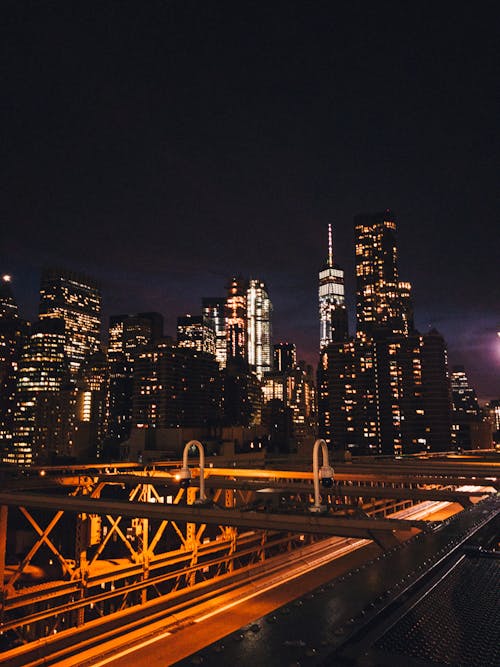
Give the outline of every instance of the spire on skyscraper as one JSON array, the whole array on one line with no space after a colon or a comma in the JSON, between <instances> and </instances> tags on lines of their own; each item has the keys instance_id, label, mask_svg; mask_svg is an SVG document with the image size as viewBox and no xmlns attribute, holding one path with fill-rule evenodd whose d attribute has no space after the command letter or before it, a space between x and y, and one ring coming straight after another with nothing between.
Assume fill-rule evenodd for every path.
<instances>
[{"instance_id":1,"label":"spire on skyscraper","mask_svg":"<svg viewBox=\"0 0 500 667\"><path fill-rule=\"evenodd\" d=\"M319 292L320 342L321 350L333 341L343 341L347 336L347 314L344 291L344 271L334 264L333 257L332 224L328 224L328 257L326 266L319 273Z\"/></svg>"},{"instance_id":2,"label":"spire on skyscraper","mask_svg":"<svg viewBox=\"0 0 500 667\"><path fill-rule=\"evenodd\" d=\"M333 266L333 252L332 231L332 226L330 222L328 225L328 267L332 268Z\"/></svg>"}]
</instances>

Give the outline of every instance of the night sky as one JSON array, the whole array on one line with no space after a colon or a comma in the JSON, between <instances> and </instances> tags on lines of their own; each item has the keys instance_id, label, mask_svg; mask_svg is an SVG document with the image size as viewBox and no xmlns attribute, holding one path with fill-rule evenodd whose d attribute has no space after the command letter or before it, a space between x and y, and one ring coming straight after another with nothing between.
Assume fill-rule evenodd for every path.
<instances>
[{"instance_id":1,"label":"night sky","mask_svg":"<svg viewBox=\"0 0 500 667\"><path fill-rule=\"evenodd\" d=\"M226 282L233 273L266 280L274 307L274 339L296 342L299 355L315 365L319 343L317 273L327 257L327 224L334 224L334 258L345 270L352 333L354 329L354 266L353 215L390 208L397 218L400 278L413 283L416 325L424 333L433 325L446 336L451 364L463 364L482 399L500 397L500 331L497 108L495 102L498 86L497 3L278 1L171 0L70 2L6 0L0 11L2 172L0 200L1 234L0 271L13 273L15 293L24 317L36 317L40 271L46 265L84 271L102 282L105 314L157 310L165 316L166 332L174 336L177 315L200 312L202 296L224 296Z\"/></svg>"}]
</instances>

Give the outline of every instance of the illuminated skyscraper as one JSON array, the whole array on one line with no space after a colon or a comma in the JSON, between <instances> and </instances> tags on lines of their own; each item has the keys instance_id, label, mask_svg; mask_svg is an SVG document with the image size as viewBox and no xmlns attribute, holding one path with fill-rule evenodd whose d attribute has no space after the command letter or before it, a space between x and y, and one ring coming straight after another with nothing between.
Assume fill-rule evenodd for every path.
<instances>
[{"instance_id":1,"label":"illuminated skyscraper","mask_svg":"<svg viewBox=\"0 0 500 667\"><path fill-rule=\"evenodd\" d=\"M228 286L228 295L226 301L226 329L227 361L232 360L237 360L240 362L248 362L247 339L247 283L242 279L237 277L233 277Z\"/></svg>"},{"instance_id":2,"label":"illuminated skyscraper","mask_svg":"<svg viewBox=\"0 0 500 667\"><path fill-rule=\"evenodd\" d=\"M211 324L211 321L203 315L195 316L189 315L178 317L177 324L177 339L179 347L191 348L201 352L205 352L215 357L216 349L216 334Z\"/></svg>"},{"instance_id":3,"label":"illuminated skyscraper","mask_svg":"<svg viewBox=\"0 0 500 667\"><path fill-rule=\"evenodd\" d=\"M18 367L21 354L28 331L28 323L21 319L18 314L18 309L12 292L10 276L4 275L0 282L0 450L8 449L11 445L14 431L14 424L15 395Z\"/></svg>"},{"instance_id":4,"label":"illuminated skyscraper","mask_svg":"<svg viewBox=\"0 0 500 667\"><path fill-rule=\"evenodd\" d=\"M450 404L444 339L435 331L423 337L414 329L410 284L399 280L397 262L396 225L390 212L355 217L357 296L357 333L355 339L341 338L322 347L318 375L319 434L335 449L349 451L355 454L408 454L430 450L438 451L449 447L450 433Z\"/></svg>"},{"instance_id":5,"label":"illuminated skyscraper","mask_svg":"<svg viewBox=\"0 0 500 667\"><path fill-rule=\"evenodd\" d=\"M326 265L319 273L319 305L320 327L320 348L322 349L331 342L344 341L347 336L347 312L345 303L344 282L344 272L334 263L333 256L332 231L331 225L328 225L328 256Z\"/></svg>"},{"instance_id":6,"label":"illuminated skyscraper","mask_svg":"<svg viewBox=\"0 0 500 667\"><path fill-rule=\"evenodd\" d=\"M224 297L214 298L202 298L202 311L205 318L210 324L215 332L215 342L216 350L215 355L221 369L225 368L227 356L226 318L225 314L226 310L226 301Z\"/></svg>"},{"instance_id":7,"label":"illuminated skyscraper","mask_svg":"<svg viewBox=\"0 0 500 667\"><path fill-rule=\"evenodd\" d=\"M71 377L75 379L82 363L87 356L95 353L99 349L100 339L101 293L97 283L88 277L76 273L49 269L44 271L42 275L40 294L40 319L55 318L60 318L64 321L65 333L65 351L69 366Z\"/></svg>"},{"instance_id":8,"label":"illuminated skyscraper","mask_svg":"<svg viewBox=\"0 0 500 667\"><path fill-rule=\"evenodd\" d=\"M271 342L272 334L271 322L272 306L265 283L259 280L251 279L248 286L246 298L247 308L246 318L247 330L248 361L250 368L261 379L265 373L272 370L272 346Z\"/></svg>"},{"instance_id":9,"label":"illuminated skyscraper","mask_svg":"<svg viewBox=\"0 0 500 667\"><path fill-rule=\"evenodd\" d=\"M357 303L357 333L371 335L378 329L385 329L388 333L408 335L413 328L413 320L411 302L411 285L407 282L400 282L398 275L396 237L396 223L390 210L381 213L355 216L355 236Z\"/></svg>"},{"instance_id":10,"label":"illuminated skyscraper","mask_svg":"<svg viewBox=\"0 0 500 667\"><path fill-rule=\"evenodd\" d=\"M117 443L129 437L132 424L132 407L135 363L140 354L154 345L163 336L163 318L159 313L151 312L134 315L118 315L110 317L108 355L110 368L109 389L108 435L111 441Z\"/></svg>"},{"instance_id":11,"label":"illuminated skyscraper","mask_svg":"<svg viewBox=\"0 0 500 667\"><path fill-rule=\"evenodd\" d=\"M23 352L19 365L16 389L16 405L14 417L14 438L5 461L22 465L29 465L35 462L47 462L51 454L70 456L72 445L72 409L74 405L74 390L68 388L69 374L64 350L66 341L64 323L62 319L51 318L35 323L32 327L28 342Z\"/></svg>"}]
</instances>

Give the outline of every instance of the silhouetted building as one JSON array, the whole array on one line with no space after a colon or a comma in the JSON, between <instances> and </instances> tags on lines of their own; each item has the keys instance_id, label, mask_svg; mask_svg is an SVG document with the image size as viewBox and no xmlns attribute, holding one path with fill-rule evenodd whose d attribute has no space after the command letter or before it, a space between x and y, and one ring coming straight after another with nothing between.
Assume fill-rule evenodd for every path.
<instances>
[{"instance_id":1,"label":"silhouetted building","mask_svg":"<svg viewBox=\"0 0 500 667\"><path fill-rule=\"evenodd\" d=\"M453 407L452 422L453 422L452 429L453 443L456 448L463 449L484 448L479 445L486 443L482 433L483 429L480 425L483 421L481 410L477 398L475 390L470 386L463 366L454 366L451 375L451 387Z\"/></svg>"},{"instance_id":2,"label":"silhouetted building","mask_svg":"<svg viewBox=\"0 0 500 667\"><path fill-rule=\"evenodd\" d=\"M28 333L29 325L18 316L18 309L11 288L11 277L5 274L0 281L0 455L3 459L3 452L11 447L14 431L15 394L18 368L21 354Z\"/></svg>"},{"instance_id":3,"label":"silhouetted building","mask_svg":"<svg viewBox=\"0 0 500 667\"><path fill-rule=\"evenodd\" d=\"M451 431L452 427L452 406L446 344L442 335L435 329L431 329L428 333L422 336L422 388L424 403L426 430L426 448L431 451L449 451L452 447Z\"/></svg>"},{"instance_id":4,"label":"silhouetted building","mask_svg":"<svg viewBox=\"0 0 500 667\"><path fill-rule=\"evenodd\" d=\"M242 364L238 358L229 359L223 373L223 392L222 396L223 418L223 424L227 426L256 426L261 424L261 416L263 399L261 383L257 376Z\"/></svg>"},{"instance_id":5,"label":"silhouetted building","mask_svg":"<svg viewBox=\"0 0 500 667\"><path fill-rule=\"evenodd\" d=\"M346 339L348 334L348 324L344 288L344 273L337 264L335 264L333 259L332 228L328 225L328 256L326 265L319 273L319 306L320 328L320 348L322 349L332 342L342 341Z\"/></svg>"},{"instance_id":6,"label":"silhouetted building","mask_svg":"<svg viewBox=\"0 0 500 667\"><path fill-rule=\"evenodd\" d=\"M65 329L65 351L72 380L76 379L81 365L85 358L95 353L99 348L100 343L101 309L101 298L100 289L97 283L89 277L73 272L48 269L42 272L40 295L40 319L58 318L63 320Z\"/></svg>"},{"instance_id":7,"label":"silhouetted building","mask_svg":"<svg viewBox=\"0 0 500 667\"><path fill-rule=\"evenodd\" d=\"M134 365L138 356L162 338L163 334L163 317L158 313L150 312L133 315L118 315L110 317L108 357L110 370L109 381L108 416L107 434L110 441L116 443L129 438L132 423L132 406L134 386Z\"/></svg>"},{"instance_id":8,"label":"silhouetted building","mask_svg":"<svg viewBox=\"0 0 500 667\"><path fill-rule=\"evenodd\" d=\"M140 353L135 363L134 377L133 426L140 428L206 427L207 430L220 424L221 408L221 396L220 373L217 362L212 355L192 349L175 347L168 341L158 343L148 350Z\"/></svg>"},{"instance_id":9,"label":"silhouetted building","mask_svg":"<svg viewBox=\"0 0 500 667\"><path fill-rule=\"evenodd\" d=\"M104 442L108 432L110 367L106 355L100 350L85 361L81 367L76 396L76 414L75 451L79 460L84 460L100 458Z\"/></svg>"},{"instance_id":10,"label":"silhouetted building","mask_svg":"<svg viewBox=\"0 0 500 667\"><path fill-rule=\"evenodd\" d=\"M295 369L297 364L296 347L294 343L284 343L282 342L274 345L274 370L277 372L286 372Z\"/></svg>"}]
</instances>

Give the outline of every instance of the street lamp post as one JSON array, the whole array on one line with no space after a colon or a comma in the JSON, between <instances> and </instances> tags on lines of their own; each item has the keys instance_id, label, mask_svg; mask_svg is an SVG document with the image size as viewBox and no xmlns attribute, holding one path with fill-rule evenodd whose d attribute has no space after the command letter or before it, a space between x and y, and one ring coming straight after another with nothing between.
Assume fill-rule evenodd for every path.
<instances>
[{"instance_id":1,"label":"street lamp post","mask_svg":"<svg viewBox=\"0 0 500 667\"><path fill-rule=\"evenodd\" d=\"M192 476L191 470L188 466L188 456L189 450L192 446L196 446L199 452L200 461L199 466L200 472L199 493L199 497L195 503L205 503L207 500L205 493L205 481L204 476L205 462L204 449L202 444L196 440L190 440L185 446L183 452L183 463L179 474L180 476L180 486L183 488L187 488L190 484Z\"/></svg>"},{"instance_id":2,"label":"street lamp post","mask_svg":"<svg viewBox=\"0 0 500 667\"><path fill-rule=\"evenodd\" d=\"M314 504L308 508L310 512L317 513L326 512L327 506L322 504L321 501L319 485L321 479L321 485L325 488L329 488L333 486L333 482L334 472L333 468L329 465L328 450L325 440L321 439L317 439L314 444L313 451L313 467L314 489ZM322 465L319 469L318 452L321 445L322 452Z\"/></svg>"}]
</instances>

